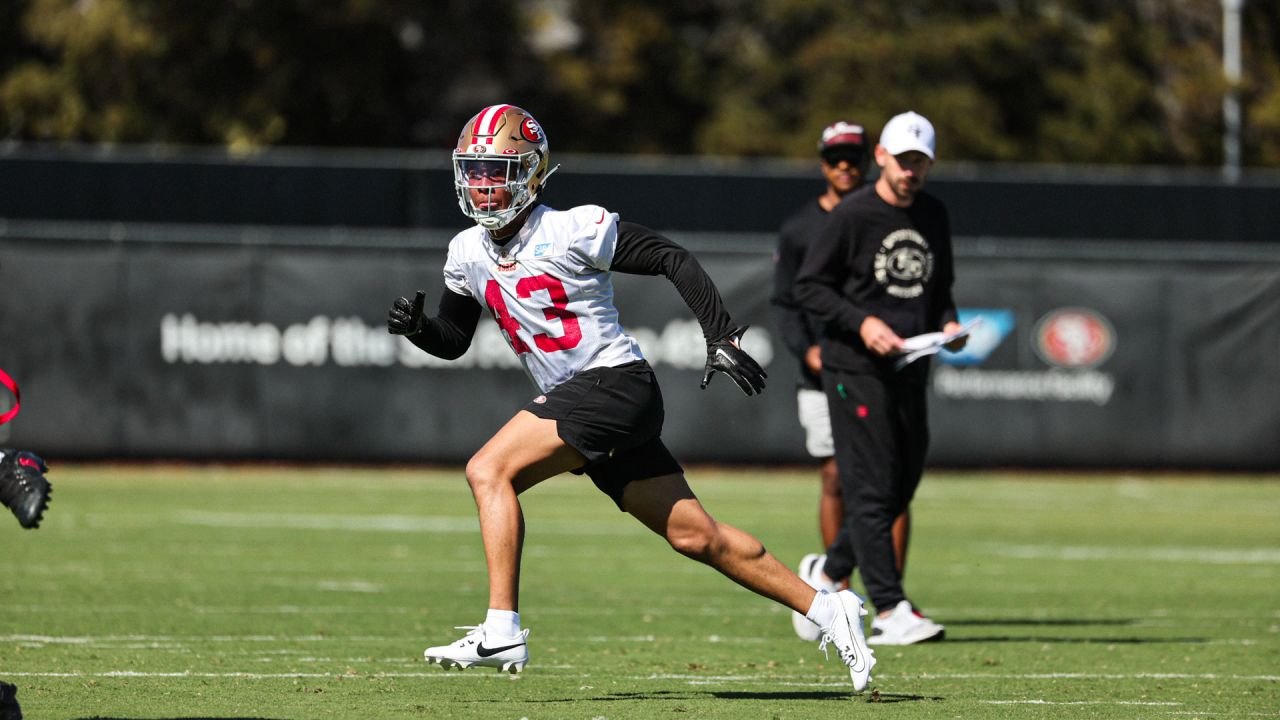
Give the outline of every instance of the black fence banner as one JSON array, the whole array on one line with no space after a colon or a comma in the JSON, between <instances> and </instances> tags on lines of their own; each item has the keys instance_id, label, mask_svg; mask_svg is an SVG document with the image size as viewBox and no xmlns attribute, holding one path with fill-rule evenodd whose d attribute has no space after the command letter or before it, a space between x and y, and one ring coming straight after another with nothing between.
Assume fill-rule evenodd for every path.
<instances>
[{"instance_id":1,"label":"black fence banner","mask_svg":"<svg viewBox=\"0 0 1280 720\"><path fill-rule=\"evenodd\" d=\"M933 461L941 464L1094 467L1137 466L1183 468L1280 468L1280 288L1280 265L1274 261L1187 261L1151 253L1124 259L1109 257L964 258L958 265L956 293L963 320L981 319L964 353L942 354L932 376Z\"/></svg>"},{"instance_id":2,"label":"black fence banner","mask_svg":"<svg viewBox=\"0 0 1280 720\"><path fill-rule=\"evenodd\" d=\"M0 239L0 365L23 384L22 415L4 427L8 442L55 457L462 462L537 392L487 317L467 354L452 363L431 357L385 329L386 310L395 297L425 290L430 309L439 297L444 254L442 242L191 241L191 229L174 225L161 240ZM1266 257L1198 261L1165 256L1059 253L1051 242L1030 253L958 240L956 298L964 319L982 318L965 353L935 357L931 385L932 464L946 466L1276 468L1280 459L1280 261ZM664 438L679 458L688 462L809 463L796 417L795 366L770 321L771 266L767 241L718 243L672 234L693 248L720 288L735 321L752 325L743 344L770 372L770 385L761 397L747 398L722 377L698 389L706 350L698 325L671 284L662 278L614 275L622 323L638 340L660 377L668 410Z\"/></svg>"}]
</instances>

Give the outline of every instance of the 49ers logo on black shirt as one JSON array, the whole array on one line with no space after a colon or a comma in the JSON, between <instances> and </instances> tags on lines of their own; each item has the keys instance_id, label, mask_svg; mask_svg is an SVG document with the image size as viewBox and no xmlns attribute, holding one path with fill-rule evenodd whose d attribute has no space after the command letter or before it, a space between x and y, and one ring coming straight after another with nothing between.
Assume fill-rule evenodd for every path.
<instances>
[{"instance_id":1,"label":"49ers logo on black shirt","mask_svg":"<svg viewBox=\"0 0 1280 720\"><path fill-rule=\"evenodd\" d=\"M876 280L889 295L900 298L914 298L920 296L933 271L934 257L928 243L922 235L914 229L908 228L894 231L884 238L875 256L874 271Z\"/></svg>"}]
</instances>

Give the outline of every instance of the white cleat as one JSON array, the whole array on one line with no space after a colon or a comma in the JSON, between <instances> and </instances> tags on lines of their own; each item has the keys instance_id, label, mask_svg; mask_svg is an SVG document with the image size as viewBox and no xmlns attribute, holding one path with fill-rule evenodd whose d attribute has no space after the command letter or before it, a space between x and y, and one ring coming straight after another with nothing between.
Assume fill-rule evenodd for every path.
<instances>
[{"instance_id":1,"label":"white cleat","mask_svg":"<svg viewBox=\"0 0 1280 720\"><path fill-rule=\"evenodd\" d=\"M836 585L825 578L823 572L826 556L822 554L807 554L802 558L798 570L798 576L813 588L820 591L825 590L833 593L837 591ZM792 616L793 629L800 639L811 642L819 640L822 632L820 627L807 618L804 613L793 611Z\"/></svg>"},{"instance_id":2,"label":"white cleat","mask_svg":"<svg viewBox=\"0 0 1280 720\"><path fill-rule=\"evenodd\" d=\"M918 613L908 600L902 600L895 606L890 614L883 618L877 617L872 620L872 635L869 639L869 643L877 645L907 645L944 639L945 627Z\"/></svg>"},{"instance_id":3,"label":"white cleat","mask_svg":"<svg viewBox=\"0 0 1280 720\"><path fill-rule=\"evenodd\" d=\"M835 645L841 660L849 669L855 691L860 692L865 689L872 679L871 673L876 661L874 653L867 645L861 619L868 614L861 598L850 590L844 590L833 594L833 598L837 603L837 613L830 626L822 628L822 641L819 647L825 654L828 643Z\"/></svg>"},{"instance_id":4,"label":"white cleat","mask_svg":"<svg viewBox=\"0 0 1280 720\"><path fill-rule=\"evenodd\" d=\"M456 627L468 631L461 639L449 645L426 648L424 658L429 663L438 663L448 670L455 668L465 670L471 667L492 667L498 671L516 674L522 671L527 664L529 655L526 640L529 630L524 628L517 636L508 638L487 635L483 625Z\"/></svg>"}]
</instances>

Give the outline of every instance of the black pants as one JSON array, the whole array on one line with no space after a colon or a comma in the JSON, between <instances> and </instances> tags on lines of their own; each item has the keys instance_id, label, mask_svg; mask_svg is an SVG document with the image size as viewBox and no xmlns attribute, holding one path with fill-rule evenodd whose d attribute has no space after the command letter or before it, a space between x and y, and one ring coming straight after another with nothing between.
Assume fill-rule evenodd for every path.
<instances>
[{"instance_id":1,"label":"black pants","mask_svg":"<svg viewBox=\"0 0 1280 720\"><path fill-rule=\"evenodd\" d=\"M892 536L892 523L909 505L920 482L929 441L925 387L922 376L895 377L872 374L852 374L825 370L821 374L830 409L835 455L845 507L845 517L840 532L828 551L824 572L835 580L849 575L858 566L870 600L878 611L890 609L906 597L895 559Z\"/></svg>"}]
</instances>

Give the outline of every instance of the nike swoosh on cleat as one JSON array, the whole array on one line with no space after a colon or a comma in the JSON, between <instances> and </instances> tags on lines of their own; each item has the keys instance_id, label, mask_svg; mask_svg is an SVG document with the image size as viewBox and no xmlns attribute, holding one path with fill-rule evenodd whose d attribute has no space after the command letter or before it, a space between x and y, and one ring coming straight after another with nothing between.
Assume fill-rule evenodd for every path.
<instances>
[{"instance_id":1,"label":"nike swoosh on cleat","mask_svg":"<svg viewBox=\"0 0 1280 720\"><path fill-rule=\"evenodd\" d=\"M518 643L511 645L495 648L487 648L482 644L478 644L476 650L477 654L483 658L489 657L498 653L518 647L524 646L524 643Z\"/></svg>"},{"instance_id":2,"label":"nike swoosh on cleat","mask_svg":"<svg viewBox=\"0 0 1280 720\"><path fill-rule=\"evenodd\" d=\"M849 631L852 642L851 654L854 656L855 665L851 669L856 672L862 672L866 667L867 663L867 659L861 651L858 645L855 632L846 619L846 626L849 627Z\"/></svg>"},{"instance_id":3,"label":"nike swoosh on cleat","mask_svg":"<svg viewBox=\"0 0 1280 720\"><path fill-rule=\"evenodd\" d=\"M866 659L855 645L851 653L854 660L854 665L850 668L855 672L863 672L866 667Z\"/></svg>"}]
</instances>

